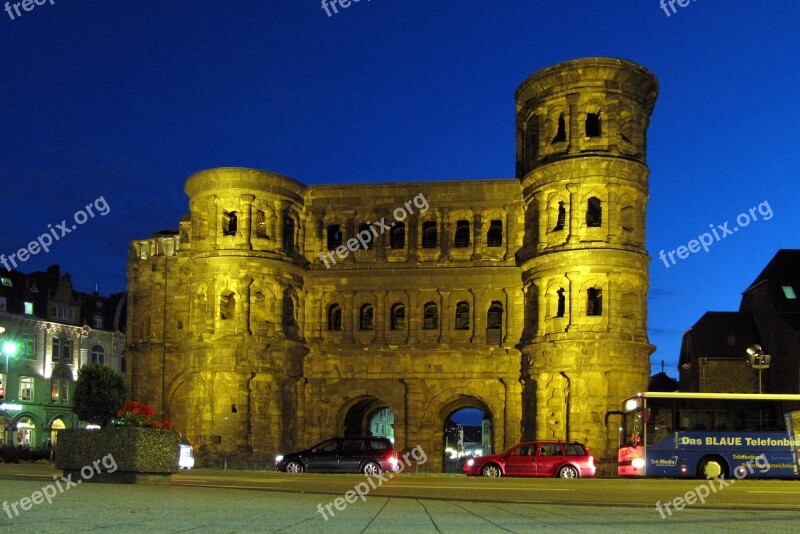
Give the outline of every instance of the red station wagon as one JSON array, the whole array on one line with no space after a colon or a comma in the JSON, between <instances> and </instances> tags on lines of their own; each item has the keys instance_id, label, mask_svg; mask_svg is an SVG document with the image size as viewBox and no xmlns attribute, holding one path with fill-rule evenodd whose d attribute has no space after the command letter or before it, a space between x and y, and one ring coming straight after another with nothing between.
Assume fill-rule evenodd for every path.
<instances>
[{"instance_id":1,"label":"red station wagon","mask_svg":"<svg viewBox=\"0 0 800 534\"><path fill-rule=\"evenodd\" d=\"M464 466L464 473L469 476L481 475L488 477L513 476L548 477L574 478L595 476L596 468L590 452L583 444L575 442L568 443L555 441L525 441L499 454L483 456L470 459Z\"/></svg>"}]
</instances>

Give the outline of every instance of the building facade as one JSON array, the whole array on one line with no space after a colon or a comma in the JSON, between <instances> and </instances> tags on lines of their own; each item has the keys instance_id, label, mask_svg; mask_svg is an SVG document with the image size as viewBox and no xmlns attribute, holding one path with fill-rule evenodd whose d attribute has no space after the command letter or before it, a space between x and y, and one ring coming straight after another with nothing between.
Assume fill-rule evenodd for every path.
<instances>
[{"instance_id":1,"label":"building facade","mask_svg":"<svg viewBox=\"0 0 800 534\"><path fill-rule=\"evenodd\" d=\"M707 312L684 334L679 362L680 386L682 391L746 393L800 393L800 280L800 250L779 250L753 282L743 293L739 310L734 312ZM765 354L772 356L768 369L755 369L748 359L747 349L759 344Z\"/></svg>"},{"instance_id":2,"label":"building facade","mask_svg":"<svg viewBox=\"0 0 800 534\"><path fill-rule=\"evenodd\" d=\"M98 294L74 291L69 273L61 274L58 266L52 266L45 272L27 274L0 269L0 339L17 344L17 354L0 353L0 421L3 425L2 445L37 447L55 443L57 429L78 428L80 422L73 411L72 396L79 367L87 363L106 364L121 373L125 372L125 347L124 322L126 318L124 293L105 297Z\"/></svg>"},{"instance_id":3,"label":"building facade","mask_svg":"<svg viewBox=\"0 0 800 534\"><path fill-rule=\"evenodd\" d=\"M517 90L517 175L514 179L310 186L271 172L238 168L209 169L190 176L185 185L190 211L175 228L132 243L129 265L129 375L133 398L158 406L207 459L237 457L269 461L274 454L310 445L326 436L368 433L374 415L391 410L396 448L424 447L429 458L427 469L441 470L445 443L445 421L460 408L478 408L486 413L492 451L500 451L525 437L583 440L602 458L613 458L617 432L604 428L604 414L626 396L648 385L650 345L645 331L649 257L644 247L648 170L645 163L646 132L657 93L656 79L644 68L621 59L589 58L556 65L531 76Z\"/></svg>"}]
</instances>

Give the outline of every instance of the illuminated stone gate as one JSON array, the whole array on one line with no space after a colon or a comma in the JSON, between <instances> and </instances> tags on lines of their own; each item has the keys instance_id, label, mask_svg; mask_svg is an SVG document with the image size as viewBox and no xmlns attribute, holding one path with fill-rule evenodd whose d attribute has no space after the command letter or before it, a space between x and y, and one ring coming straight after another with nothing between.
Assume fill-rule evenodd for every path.
<instances>
[{"instance_id":1,"label":"illuminated stone gate","mask_svg":"<svg viewBox=\"0 0 800 534\"><path fill-rule=\"evenodd\" d=\"M492 422L492 450L502 450L526 435L587 441L596 454L612 457L616 437L603 426L604 411L617 408L621 398L646 386L652 348L646 337L647 254L643 244L648 172L644 162L645 134L658 86L650 72L627 61L592 58L563 63L531 76L517 91L517 179L308 186L275 173L243 168L214 168L190 176L185 185L190 211L176 228L132 243L129 265L129 375L133 398L154 404L194 443L203 458L266 462L276 453L307 446L328 436L368 432L370 417L381 410L391 409L397 449L422 446L430 460L423 469L441 470L444 420L456 409L471 406L486 409Z\"/></svg>"}]
</instances>

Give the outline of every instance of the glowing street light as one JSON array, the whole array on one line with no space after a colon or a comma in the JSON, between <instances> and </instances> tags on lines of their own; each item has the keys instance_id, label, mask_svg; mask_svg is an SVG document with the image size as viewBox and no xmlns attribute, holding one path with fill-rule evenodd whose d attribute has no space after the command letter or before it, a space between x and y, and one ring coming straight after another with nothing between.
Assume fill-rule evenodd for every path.
<instances>
[{"instance_id":1,"label":"glowing street light","mask_svg":"<svg viewBox=\"0 0 800 534\"><path fill-rule=\"evenodd\" d=\"M18 350L18 344L12 341L4 340L0 337L0 350L5 356L5 382L8 382L9 376L9 357L12 357L16 355ZM0 399L5 397L5 384L0 384ZM0 326L0 335L6 332L5 327Z\"/></svg>"},{"instance_id":2,"label":"glowing street light","mask_svg":"<svg viewBox=\"0 0 800 534\"><path fill-rule=\"evenodd\" d=\"M765 354L763 348L757 344L754 345L746 349L748 356L748 360L753 369L757 369L759 373L759 394L762 394L762 370L769 368L771 360L771 355Z\"/></svg>"}]
</instances>

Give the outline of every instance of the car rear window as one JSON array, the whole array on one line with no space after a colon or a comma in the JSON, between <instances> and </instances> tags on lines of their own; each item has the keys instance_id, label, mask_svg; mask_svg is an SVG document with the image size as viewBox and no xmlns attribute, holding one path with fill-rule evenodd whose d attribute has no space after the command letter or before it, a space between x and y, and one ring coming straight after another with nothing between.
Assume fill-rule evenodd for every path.
<instances>
[{"instance_id":1,"label":"car rear window","mask_svg":"<svg viewBox=\"0 0 800 534\"><path fill-rule=\"evenodd\" d=\"M385 441L381 440L370 440L371 448L373 450L386 450L390 448L390 444Z\"/></svg>"},{"instance_id":2,"label":"car rear window","mask_svg":"<svg viewBox=\"0 0 800 534\"><path fill-rule=\"evenodd\" d=\"M585 449L582 445L578 444L566 444L565 447L567 455L574 456L582 456L586 455Z\"/></svg>"}]
</instances>

